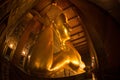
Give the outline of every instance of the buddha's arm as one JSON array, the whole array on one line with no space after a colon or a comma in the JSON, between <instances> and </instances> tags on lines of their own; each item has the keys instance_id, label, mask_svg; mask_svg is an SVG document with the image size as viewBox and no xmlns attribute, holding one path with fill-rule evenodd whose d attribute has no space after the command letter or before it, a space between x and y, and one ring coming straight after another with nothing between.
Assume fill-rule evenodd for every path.
<instances>
[{"instance_id":1,"label":"buddha's arm","mask_svg":"<svg viewBox=\"0 0 120 80\"><path fill-rule=\"evenodd\" d=\"M80 54L74 47L71 43L67 43L67 45L70 49L69 54L70 58L70 62L74 65L79 66L79 68L84 69L85 67L85 65L81 58Z\"/></svg>"},{"instance_id":2,"label":"buddha's arm","mask_svg":"<svg viewBox=\"0 0 120 80\"><path fill-rule=\"evenodd\" d=\"M69 57L66 52L61 51L60 53L56 54L53 56L53 61L54 59L52 66L50 70L53 71L55 71L62 68L66 65L69 64L70 60L69 62Z\"/></svg>"},{"instance_id":3,"label":"buddha's arm","mask_svg":"<svg viewBox=\"0 0 120 80\"><path fill-rule=\"evenodd\" d=\"M69 65L71 68L75 70L76 69L77 71L78 68L83 69L85 68L85 64L82 62L81 57L77 50L69 43L66 44L67 50L64 50L60 52L59 53L54 55L53 57L54 59L52 67L50 70L53 71L59 69L63 67L65 67L65 65Z\"/></svg>"}]
</instances>

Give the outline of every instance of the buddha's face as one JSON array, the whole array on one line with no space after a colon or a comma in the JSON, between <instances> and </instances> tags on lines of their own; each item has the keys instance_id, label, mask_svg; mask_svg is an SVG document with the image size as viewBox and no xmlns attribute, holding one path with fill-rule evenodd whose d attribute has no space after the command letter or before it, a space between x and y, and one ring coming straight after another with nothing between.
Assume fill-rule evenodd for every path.
<instances>
[{"instance_id":1,"label":"buddha's face","mask_svg":"<svg viewBox=\"0 0 120 80\"><path fill-rule=\"evenodd\" d=\"M60 39L63 43L64 45L66 41L70 39L69 33L67 27L66 23L67 25L66 20L66 19L64 14L62 14L56 18L55 22L56 26L55 26L60 36Z\"/></svg>"},{"instance_id":2,"label":"buddha's face","mask_svg":"<svg viewBox=\"0 0 120 80\"><path fill-rule=\"evenodd\" d=\"M47 12L48 19L52 25L53 30L54 28L54 33L55 37L54 35L55 39L54 38L55 41L53 42L59 42L56 44L60 44L61 48L65 47L65 45L66 41L70 39L69 32L68 31L67 20L65 16L62 12L60 8L55 5L51 5L51 7L48 13Z\"/></svg>"}]
</instances>

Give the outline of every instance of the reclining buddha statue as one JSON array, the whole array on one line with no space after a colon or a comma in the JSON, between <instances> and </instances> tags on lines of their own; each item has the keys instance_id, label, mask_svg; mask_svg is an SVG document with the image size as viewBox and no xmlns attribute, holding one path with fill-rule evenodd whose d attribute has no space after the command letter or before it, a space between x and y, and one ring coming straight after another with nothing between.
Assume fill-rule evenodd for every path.
<instances>
[{"instance_id":1,"label":"reclining buddha statue","mask_svg":"<svg viewBox=\"0 0 120 80\"><path fill-rule=\"evenodd\" d=\"M76 73L77 74L85 72L84 70L85 66L84 62L81 60L81 56L71 43L70 41L70 37L68 29L67 20L65 16L61 11L60 13L60 9L54 5L52 5L51 8L47 14L45 16L47 17L42 18L37 12L33 12L39 15L37 16L40 23L41 22L43 24L43 28L38 37L38 38L37 42L36 42L34 47L31 52L31 57L29 61L28 68L28 70L32 73L37 75L42 74L46 76L57 72L59 73L61 69L70 69Z\"/></svg>"},{"instance_id":2,"label":"reclining buddha statue","mask_svg":"<svg viewBox=\"0 0 120 80\"><path fill-rule=\"evenodd\" d=\"M58 76L61 77L74 75L78 74L83 73L85 72L84 67L85 69L85 65L81 58L81 57L79 53L74 47L70 41L69 26L67 23L67 18L60 8L54 4L51 4L48 11L45 13L44 14L44 15L39 13L35 8L26 13L26 16L29 16L29 19L24 16L23 19L23 21L15 27L10 30L14 32L10 32L12 33L8 35L6 42L6 44L10 45L11 50L13 50L11 54L11 59L10 57L11 62L21 69L29 74L42 77L54 77ZM23 23L26 24L25 26L19 26ZM12 19L12 17L9 18ZM24 21L25 19L26 21L26 22ZM64 74L64 75L62 74L63 72ZM13 20L8 20L11 21Z\"/></svg>"}]
</instances>

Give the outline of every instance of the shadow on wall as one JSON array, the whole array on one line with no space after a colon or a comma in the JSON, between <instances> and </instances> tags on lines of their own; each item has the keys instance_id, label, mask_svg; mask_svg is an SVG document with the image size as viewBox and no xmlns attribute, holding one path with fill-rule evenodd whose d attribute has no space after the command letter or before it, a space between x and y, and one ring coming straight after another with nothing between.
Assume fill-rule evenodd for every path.
<instances>
[{"instance_id":1,"label":"shadow on wall","mask_svg":"<svg viewBox=\"0 0 120 80\"><path fill-rule=\"evenodd\" d=\"M120 0L88 0L90 1L101 7L109 12L120 24L120 14L119 16L120 12Z\"/></svg>"}]
</instances>

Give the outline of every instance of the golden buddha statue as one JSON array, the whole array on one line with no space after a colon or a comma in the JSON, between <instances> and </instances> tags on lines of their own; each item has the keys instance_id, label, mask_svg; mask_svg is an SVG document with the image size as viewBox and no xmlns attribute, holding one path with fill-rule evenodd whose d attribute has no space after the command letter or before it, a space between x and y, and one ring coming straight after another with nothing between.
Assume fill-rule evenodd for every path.
<instances>
[{"instance_id":1,"label":"golden buddha statue","mask_svg":"<svg viewBox=\"0 0 120 80\"><path fill-rule=\"evenodd\" d=\"M53 5L50 7L52 7L46 15L47 17L43 18L45 19L40 19L45 21L43 27L44 28L41 32L35 45L31 52L30 58L28 66L28 70L36 75L38 75L42 73L46 75L48 75L53 72L56 72L64 68L65 69L67 69L68 68L73 70L77 74L85 72L84 70L85 66L84 62L81 60L81 56L71 43L70 41L70 37L67 25L67 21L65 15L62 13L55 12L55 14L53 14L56 9L59 11L60 10L57 6ZM42 24L43 21L41 21ZM39 16L38 18L40 18Z\"/></svg>"}]
</instances>

